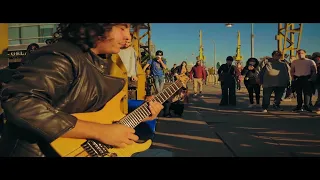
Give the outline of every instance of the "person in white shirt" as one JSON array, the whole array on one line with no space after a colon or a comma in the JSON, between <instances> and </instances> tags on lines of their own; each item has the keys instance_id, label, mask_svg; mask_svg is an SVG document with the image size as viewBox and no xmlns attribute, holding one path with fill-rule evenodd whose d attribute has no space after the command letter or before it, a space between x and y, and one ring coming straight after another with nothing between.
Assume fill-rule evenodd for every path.
<instances>
[{"instance_id":1,"label":"person in white shirt","mask_svg":"<svg viewBox=\"0 0 320 180\"><path fill-rule=\"evenodd\" d=\"M291 74L294 81L296 91L297 95L297 104L296 108L293 109L293 111L301 111L302 109L306 111L313 112L310 108L310 102L312 95L312 86L311 77L317 74L317 69L316 65L314 61L305 57L306 55L306 51L302 49L301 49L297 51L297 53L299 58L291 63Z\"/></svg>"},{"instance_id":2,"label":"person in white shirt","mask_svg":"<svg viewBox=\"0 0 320 180\"><path fill-rule=\"evenodd\" d=\"M132 81L136 81L138 80L137 75L137 58L136 53L133 47L132 46L132 38L133 37L129 36L131 38L128 38L124 46L121 48L119 53L118 54L120 57L127 71L127 75L130 80Z\"/></svg>"}]
</instances>

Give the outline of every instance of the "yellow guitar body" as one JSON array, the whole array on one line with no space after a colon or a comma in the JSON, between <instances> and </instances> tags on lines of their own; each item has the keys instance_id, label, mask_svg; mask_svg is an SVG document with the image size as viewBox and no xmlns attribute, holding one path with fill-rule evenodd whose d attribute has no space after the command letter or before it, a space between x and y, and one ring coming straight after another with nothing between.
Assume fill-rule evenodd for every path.
<instances>
[{"instance_id":1,"label":"yellow guitar body","mask_svg":"<svg viewBox=\"0 0 320 180\"><path fill-rule=\"evenodd\" d=\"M62 157L129 157L138 152L146 151L152 145L152 141L148 140L143 143L133 143L132 145L128 145L124 148L116 148L106 145L100 143L92 140L83 139L63 138L59 138L51 143L51 147ZM79 113L73 114L76 117L81 120L103 124L112 124L116 122L122 120L121 124L127 125L130 127L134 127L138 124L142 122L142 119L150 114L147 104L142 105L132 112L127 115L122 112L121 105L121 101L126 94L126 91L121 91L106 104L100 111L94 112ZM154 97L153 100L158 102L163 103L173 95L182 87L186 87L186 84L189 79L187 76L182 74L176 76L179 80L167 87L161 92Z\"/></svg>"},{"instance_id":2,"label":"yellow guitar body","mask_svg":"<svg viewBox=\"0 0 320 180\"><path fill-rule=\"evenodd\" d=\"M119 103L125 94L126 93L122 91L119 93L107 103L103 109L97 112L83 113L72 114L77 118L85 121L94 122L102 124L111 124L119 120L126 115L121 111L120 103ZM86 139L59 138L51 143L51 145L56 152L62 157L90 157L90 155L81 145L87 141ZM118 157L130 157L135 153L144 151L148 149L152 144L152 140L148 140L143 143L135 143L124 148L108 148L108 152L112 154L109 154L104 157L109 157L115 155Z\"/></svg>"}]
</instances>

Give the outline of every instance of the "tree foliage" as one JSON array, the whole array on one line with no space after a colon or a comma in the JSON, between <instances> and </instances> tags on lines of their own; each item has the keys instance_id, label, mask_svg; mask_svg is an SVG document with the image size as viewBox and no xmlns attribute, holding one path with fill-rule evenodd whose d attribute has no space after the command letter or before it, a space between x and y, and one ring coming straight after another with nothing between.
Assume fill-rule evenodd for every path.
<instances>
[{"instance_id":1,"label":"tree foliage","mask_svg":"<svg viewBox=\"0 0 320 180\"><path fill-rule=\"evenodd\" d=\"M219 69L221 65L220 66L220 62L217 62L216 67L216 69Z\"/></svg>"}]
</instances>

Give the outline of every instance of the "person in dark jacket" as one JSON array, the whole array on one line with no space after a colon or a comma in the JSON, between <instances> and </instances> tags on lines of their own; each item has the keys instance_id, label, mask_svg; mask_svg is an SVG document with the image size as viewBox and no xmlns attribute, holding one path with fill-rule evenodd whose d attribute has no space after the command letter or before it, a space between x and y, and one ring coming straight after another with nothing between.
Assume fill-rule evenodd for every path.
<instances>
[{"instance_id":1,"label":"person in dark jacket","mask_svg":"<svg viewBox=\"0 0 320 180\"><path fill-rule=\"evenodd\" d=\"M231 105L235 106L236 104L236 83L240 74L240 73L234 65L232 65L233 61L233 57L232 56L228 56L226 59L226 63L221 65L219 69L218 68L219 81L221 82L222 96L220 104L220 106Z\"/></svg>"},{"instance_id":2,"label":"person in dark jacket","mask_svg":"<svg viewBox=\"0 0 320 180\"><path fill-rule=\"evenodd\" d=\"M102 124L85 121L77 118L71 114L78 113L93 112L101 110L111 99L123 89L124 85L124 80L106 75L105 61L99 57L99 54L117 54L127 38L126 29L130 28L129 24L119 23L60 23L54 36L58 40L53 44L41 48L28 55L24 65L16 69L23 75L23 79L10 81L3 89L1 94L2 98L1 105L4 110L7 122L5 124L0 142L0 156L4 157L44 157L59 156L51 147L50 144L59 137L81 139L92 139L102 143L117 147L123 147L138 139L133 128L120 124ZM149 102L149 106L152 116L144 119L151 120L156 117L163 107L159 102ZM143 152L135 154L134 156L152 156L152 151L147 150ZM99 152L93 151L93 155L102 156ZM160 156L162 152L154 152L153 155Z\"/></svg>"},{"instance_id":3,"label":"person in dark jacket","mask_svg":"<svg viewBox=\"0 0 320 180\"><path fill-rule=\"evenodd\" d=\"M317 66L317 74L312 78L314 86L317 92L317 99L314 105L314 106L316 109L316 113L319 114L320 114L320 53L318 52L314 53L313 52L313 56L312 58L316 64Z\"/></svg>"},{"instance_id":4,"label":"person in dark jacket","mask_svg":"<svg viewBox=\"0 0 320 180\"><path fill-rule=\"evenodd\" d=\"M25 57L29 54L35 51L41 47L36 43L31 43L27 48L26 56L21 59L21 64L19 65L24 65L26 62L26 58Z\"/></svg>"},{"instance_id":5,"label":"person in dark jacket","mask_svg":"<svg viewBox=\"0 0 320 180\"><path fill-rule=\"evenodd\" d=\"M244 83L249 95L249 99L250 103L249 108L253 107L254 105L254 95L255 93L256 105L259 105L260 103L260 92L261 86L257 81L257 68L259 64L259 61L255 58L249 58L246 63L246 65L241 72L241 76L242 74L244 77Z\"/></svg>"},{"instance_id":6,"label":"person in dark jacket","mask_svg":"<svg viewBox=\"0 0 320 180\"><path fill-rule=\"evenodd\" d=\"M5 84L9 82L13 79L20 79L24 77L15 69L11 69L8 67L5 68L0 70L0 92ZM0 108L0 135L1 135L4 124L5 118L2 108Z\"/></svg>"},{"instance_id":7,"label":"person in dark jacket","mask_svg":"<svg viewBox=\"0 0 320 180\"><path fill-rule=\"evenodd\" d=\"M27 48L27 54L29 54L40 48L40 46L36 43L31 43Z\"/></svg>"},{"instance_id":8,"label":"person in dark jacket","mask_svg":"<svg viewBox=\"0 0 320 180\"><path fill-rule=\"evenodd\" d=\"M177 66L177 64L174 64L170 71L170 82L174 82L175 81L174 76L175 70Z\"/></svg>"}]
</instances>

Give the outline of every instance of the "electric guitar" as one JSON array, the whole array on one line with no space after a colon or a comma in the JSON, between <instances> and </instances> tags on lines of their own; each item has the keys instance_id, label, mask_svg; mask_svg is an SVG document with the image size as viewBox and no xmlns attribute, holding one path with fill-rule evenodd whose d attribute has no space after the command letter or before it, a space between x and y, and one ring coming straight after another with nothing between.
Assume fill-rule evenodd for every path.
<instances>
[{"instance_id":1,"label":"electric guitar","mask_svg":"<svg viewBox=\"0 0 320 180\"><path fill-rule=\"evenodd\" d=\"M132 145L128 145L124 148L120 148L101 143L97 141L88 139L59 138L51 143L51 147L62 157L130 157L135 153L144 151L150 148L152 144L152 140L148 140L142 143L133 143ZM126 115L121 112L120 106L120 102L123 96L124 92L120 91L115 97L108 102L106 104L102 109L96 112L82 113L77 113L72 115L80 119L86 121L94 122L102 124L110 124L117 123L125 125L129 127L134 128L142 122L144 118L145 118L152 114L149 110L147 101L144 103L126 116ZM156 95L152 101L156 101L162 104L178 91L180 88L185 87L189 79L186 75L182 74L177 76L177 80L161 92Z\"/></svg>"}]
</instances>

